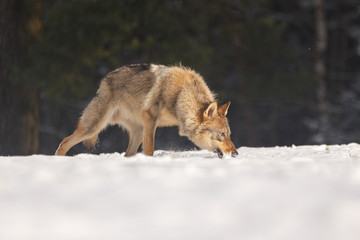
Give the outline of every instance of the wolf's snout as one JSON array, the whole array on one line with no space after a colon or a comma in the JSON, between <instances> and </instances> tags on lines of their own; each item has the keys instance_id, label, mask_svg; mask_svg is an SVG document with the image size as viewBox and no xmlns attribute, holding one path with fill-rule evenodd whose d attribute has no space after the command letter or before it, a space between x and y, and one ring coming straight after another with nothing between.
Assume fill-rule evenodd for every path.
<instances>
[{"instance_id":1,"label":"wolf's snout","mask_svg":"<svg viewBox=\"0 0 360 240\"><path fill-rule=\"evenodd\" d=\"M230 156L234 157L238 156L238 153L236 150L230 154L232 155Z\"/></svg>"}]
</instances>

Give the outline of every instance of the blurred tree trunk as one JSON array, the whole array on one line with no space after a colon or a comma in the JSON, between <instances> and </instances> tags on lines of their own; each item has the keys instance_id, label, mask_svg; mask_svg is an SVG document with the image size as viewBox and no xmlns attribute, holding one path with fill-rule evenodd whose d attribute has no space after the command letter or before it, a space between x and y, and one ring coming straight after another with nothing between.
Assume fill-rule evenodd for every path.
<instances>
[{"instance_id":1,"label":"blurred tree trunk","mask_svg":"<svg viewBox=\"0 0 360 240\"><path fill-rule=\"evenodd\" d=\"M0 124L0 155L17 154L21 155L37 153L38 149L39 104L38 95L38 89L20 74L24 71L26 59L25 59L28 47L39 35L41 29L39 14L40 1L18 0L0 0L0 107L1 111ZM18 73L14 75L12 70L17 69Z\"/></svg>"},{"instance_id":2,"label":"blurred tree trunk","mask_svg":"<svg viewBox=\"0 0 360 240\"><path fill-rule=\"evenodd\" d=\"M315 52L315 63L314 68L316 80L318 85L317 90L317 96L319 116L319 134L317 138L317 142L325 142L328 140L327 133L329 125L328 104L326 98L326 86L325 75L326 71L325 60L325 54L327 46L327 30L326 25L324 5L323 0L314 0L315 16L315 29L316 33Z\"/></svg>"}]
</instances>

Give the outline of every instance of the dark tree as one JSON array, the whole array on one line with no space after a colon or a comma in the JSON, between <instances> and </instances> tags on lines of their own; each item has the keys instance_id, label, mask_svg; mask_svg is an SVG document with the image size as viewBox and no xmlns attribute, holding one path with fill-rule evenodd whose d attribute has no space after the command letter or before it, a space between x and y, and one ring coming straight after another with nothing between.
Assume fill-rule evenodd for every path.
<instances>
[{"instance_id":1,"label":"dark tree","mask_svg":"<svg viewBox=\"0 0 360 240\"><path fill-rule=\"evenodd\" d=\"M20 74L22 69L26 67L26 57L28 46L35 41L40 36L41 26L41 22L39 16L41 5L40 1L20 0L1 0L0 5L0 103L1 114L0 123L0 154L4 155L9 154L31 154L37 152L39 143L38 136L39 112L39 105L38 90L33 82L27 81L26 76Z\"/></svg>"}]
</instances>

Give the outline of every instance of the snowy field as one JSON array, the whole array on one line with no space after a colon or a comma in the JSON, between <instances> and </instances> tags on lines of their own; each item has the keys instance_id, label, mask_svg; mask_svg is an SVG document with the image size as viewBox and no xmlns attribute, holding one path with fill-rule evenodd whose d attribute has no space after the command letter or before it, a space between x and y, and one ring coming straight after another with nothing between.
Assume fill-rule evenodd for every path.
<instances>
[{"instance_id":1,"label":"snowy field","mask_svg":"<svg viewBox=\"0 0 360 240\"><path fill-rule=\"evenodd\" d=\"M154 157L147 157L141 154L125 159L123 154L103 154L99 155L83 154L70 157L61 157L37 155L22 157L0 157L0 240L22 239L31 240L105 240L109 239L130 240L173 240L237 240L241 239L262 240L282 239L323 240L360 240L360 145L355 144L348 145L283 147L267 148L252 148L242 147L238 149L239 156L235 158L227 157L220 159L215 154L205 151L188 151L184 152L156 151Z\"/></svg>"}]
</instances>

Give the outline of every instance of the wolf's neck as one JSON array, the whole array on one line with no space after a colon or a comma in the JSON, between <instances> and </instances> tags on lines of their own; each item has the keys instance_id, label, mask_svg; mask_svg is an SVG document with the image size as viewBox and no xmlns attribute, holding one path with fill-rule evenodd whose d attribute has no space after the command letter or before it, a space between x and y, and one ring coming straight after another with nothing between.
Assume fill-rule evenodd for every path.
<instances>
[{"instance_id":1,"label":"wolf's neck","mask_svg":"<svg viewBox=\"0 0 360 240\"><path fill-rule=\"evenodd\" d=\"M188 136L190 133L193 134L201 123L202 119L203 113L210 103L214 101L214 96L210 91L200 92L202 93L196 92L194 93L190 92L186 92L179 103L179 107L178 105L177 108L178 117L181 123L179 127L180 135Z\"/></svg>"}]
</instances>

